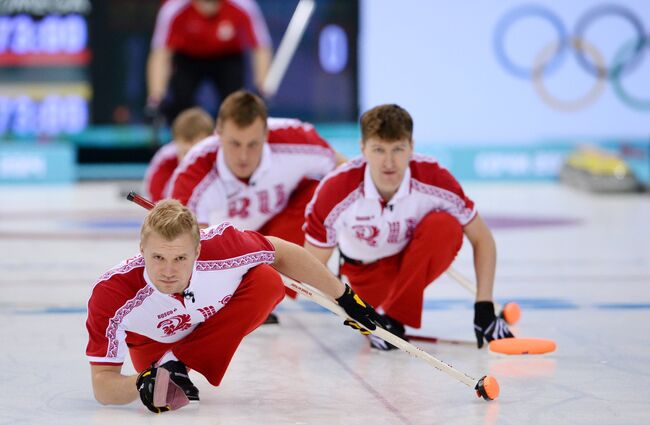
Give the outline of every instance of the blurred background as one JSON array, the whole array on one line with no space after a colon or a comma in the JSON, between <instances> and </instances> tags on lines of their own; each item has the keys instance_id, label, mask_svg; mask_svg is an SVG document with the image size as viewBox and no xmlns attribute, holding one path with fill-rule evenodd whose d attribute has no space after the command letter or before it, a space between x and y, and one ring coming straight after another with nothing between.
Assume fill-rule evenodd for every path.
<instances>
[{"instance_id":1,"label":"blurred background","mask_svg":"<svg viewBox=\"0 0 650 425\"><path fill-rule=\"evenodd\" d=\"M640 189L650 184L650 3L644 0L623 0L611 3L588 0L522 2L514 0L484 2L421 0L319 0L275 96L267 98L272 116L296 117L312 122L337 149L350 156L358 154L358 114L379 103L398 103L414 115L416 150L437 156L460 180L557 180L569 166L575 172L566 179L611 179L615 183L591 188ZM70 183L87 180L141 179L153 153L171 138L167 126L154 126L143 114L147 96L145 69L160 0L0 0L0 183ZM299 0L257 0L271 34L273 49L277 49ZM214 115L220 102L207 83L197 95L196 102Z\"/></svg>"}]
</instances>

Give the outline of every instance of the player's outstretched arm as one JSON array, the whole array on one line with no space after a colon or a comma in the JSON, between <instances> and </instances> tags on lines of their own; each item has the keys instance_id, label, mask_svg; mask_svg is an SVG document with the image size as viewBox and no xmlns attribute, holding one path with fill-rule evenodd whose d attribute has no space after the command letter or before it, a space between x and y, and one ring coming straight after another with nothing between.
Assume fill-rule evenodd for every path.
<instances>
[{"instance_id":1,"label":"player's outstretched arm","mask_svg":"<svg viewBox=\"0 0 650 425\"><path fill-rule=\"evenodd\" d=\"M334 152L335 154L335 158L336 166L338 166L347 162L348 160L348 158L341 153L335 150Z\"/></svg>"},{"instance_id":2,"label":"player's outstretched arm","mask_svg":"<svg viewBox=\"0 0 650 425\"><path fill-rule=\"evenodd\" d=\"M295 280L307 283L334 299L339 298L345 292L345 286L315 257L302 247L275 237L268 236L267 239L274 245L276 252L276 260L273 266L279 272Z\"/></svg>"},{"instance_id":3,"label":"player's outstretched arm","mask_svg":"<svg viewBox=\"0 0 650 425\"><path fill-rule=\"evenodd\" d=\"M474 326L478 348L482 348L484 339L489 342L495 339L508 338L513 336L504 320L495 315L493 300L493 290L496 262L496 245L491 232L487 225L478 214L463 230L470 241L473 249L474 264L477 281L477 288L474 321Z\"/></svg>"},{"instance_id":4,"label":"player's outstretched arm","mask_svg":"<svg viewBox=\"0 0 650 425\"><path fill-rule=\"evenodd\" d=\"M492 301L493 297L493 291L496 262L496 245L491 232L487 225L479 215L477 214L471 222L464 227L464 233L468 238L472 246L474 263L477 285L476 301Z\"/></svg>"},{"instance_id":5,"label":"player's outstretched arm","mask_svg":"<svg viewBox=\"0 0 650 425\"><path fill-rule=\"evenodd\" d=\"M334 249L335 248L324 248L318 247L306 241L305 240L304 246L305 250L306 250L323 264L326 265L330 258Z\"/></svg>"},{"instance_id":6,"label":"player's outstretched arm","mask_svg":"<svg viewBox=\"0 0 650 425\"><path fill-rule=\"evenodd\" d=\"M126 376L121 374L121 366L101 365L91 365L91 376L94 395L98 402L105 405L112 404L127 404L137 399L139 395L135 383L138 375Z\"/></svg>"},{"instance_id":7,"label":"player's outstretched arm","mask_svg":"<svg viewBox=\"0 0 650 425\"><path fill-rule=\"evenodd\" d=\"M302 247L275 237L266 237L275 246L275 262L272 266L279 272L295 280L309 284L331 298L335 299L339 306L343 308L350 318L354 319L360 326L349 320L343 323L360 330L364 333L364 328L374 330L377 325L384 327L383 318L374 310L372 306L366 303L348 286L342 283L315 257Z\"/></svg>"}]
</instances>

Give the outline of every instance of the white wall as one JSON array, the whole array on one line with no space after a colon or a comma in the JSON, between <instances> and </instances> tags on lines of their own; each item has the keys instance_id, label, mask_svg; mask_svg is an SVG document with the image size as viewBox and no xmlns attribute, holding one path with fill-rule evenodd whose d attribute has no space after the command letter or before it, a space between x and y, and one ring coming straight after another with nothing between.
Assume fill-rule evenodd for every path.
<instances>
[{"instance_id":1,"label":"white wall","mask_svg":"<svg viewBox=\"0 0 650 425\"><path fill-rule=\"evenodd\" d=\"M596 137L650 137L650 108L643 111L628 107L616 94L611 81L603 81L603 91L594 103L578 111L570 112L556 110L542 101L530 80L517 78L506 71L496 58L493 40L497 23L503 15L513 8L529 2L508 0L446 0L361 0L360 66L360 105L362 111L381 103L397 103L408 109L415 118L415 138L420 143L455 142L486 143L518 143L550 138L569 139ZM517 64L530 65L542 48L556 38L552 27L540 18L524 18L512 26L506 37L506 50ZM561 98L569 99L581 96L596 82L596 78L581 68L573 53L569 51L560 67L542 80L549 91ZM586 37L602 54L607 63L611 63L618 48L634 36L631 28L621 17L610 16L597 19L586 33ZM650 40L637 67L622 78L622 84L629 92L650 103ZM592 7L604 3L591 0L543 1L536 4L545 4L557 14L569 33L573 33L578 18ZM646 34L650 34L650 0L626 0L615 2L632 10L644 24Z\"/></svg>"}]
</instances>

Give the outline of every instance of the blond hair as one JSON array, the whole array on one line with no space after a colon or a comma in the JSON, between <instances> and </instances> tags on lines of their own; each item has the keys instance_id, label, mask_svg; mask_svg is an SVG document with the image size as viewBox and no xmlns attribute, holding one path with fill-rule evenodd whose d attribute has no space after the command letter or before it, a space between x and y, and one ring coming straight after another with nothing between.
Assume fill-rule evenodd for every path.
<instances>
[{"instance_id":1,"label":"blond hair","mask_svg":"<svg viewBox=\"0 0 650 425\"><path fill-rule=\"evenodd\" d=\"M141 229L141 241L144 242L153 231L169 242L189 232L198 247L200 240L199 226L195 217L189 209L181 204L178 200L170 199L158 201L145 218L144 222Z\"/></svg>"},{"instance_id":2,"label":"blond hair","mask_svg":"<svg viewBox=\"0 0 650 425\"><path fill-rule=\"evenodd\" d=\"M386 141L412 140L413 126L413 121L409 113L397 104L383 104L375 107L367 111L361 116L360 121L363 142L371 138L377 138Z\"/></svg>"},{"instance_id":3,"label":"blond hair","mask_svg":"<svg viewBox=\"0 0 650 425\"><path fill-rule=\"evenodd\" d=\"M210 115L200 107L194 107L185 110L179 114L173 122L172 127L172 135L175 140L181 140L189 142L197 141L209 136L213 132L214 126L214 121Z\"/></svg>"},{"instance_id":4,"label":"blond hair","mask_svg":"<svg viewBox=\"0 0 650 425\"><path fill-rule=\"evenodd\" d=\"M235 123L237 127L242 128L250 126L257 118L261 118L265 126L267 121L268 115L267 107L262 99L258 96L248 91L243 90L239 90L226 97L222 103L217 118L217 125L222 126L227 120L231 120Z\"/></svg>"}]
</instances>

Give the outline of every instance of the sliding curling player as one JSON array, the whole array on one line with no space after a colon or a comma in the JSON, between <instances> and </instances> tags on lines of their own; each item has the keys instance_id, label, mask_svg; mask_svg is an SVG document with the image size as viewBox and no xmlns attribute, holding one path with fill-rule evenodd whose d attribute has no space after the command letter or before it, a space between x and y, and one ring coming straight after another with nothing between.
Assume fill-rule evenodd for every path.
<instances>
[{"instance_id":1,"label":"sliding curling player","mask_svg":"<svg viewBox=\"0 0 650 425\"><path fill-rule=\"evenodd\" d=\"M243 338L263 323L270 312L284 297L285 287L278 272L312 285L341 307L350 319L345 323L366 332L383 324L383 319L348 286L344 285L302 247L274 237L265 237L255 231L242 231L227 223L200 231L194 215L176 200L162 200L148 214L141 229L140 255L126 260L100 277L94 286L88 304L87 328L89 337L86 353L91 365L91 377L95 397L101 404L127 404L139 398L148 409L157 413L181 407L191 401L199 401L199 392L189 379L188 368L204 375L212 385L219 385L236 350ZM139 375L126 376L120 372L127 353Z\"/></svg>"}]
</instances>

